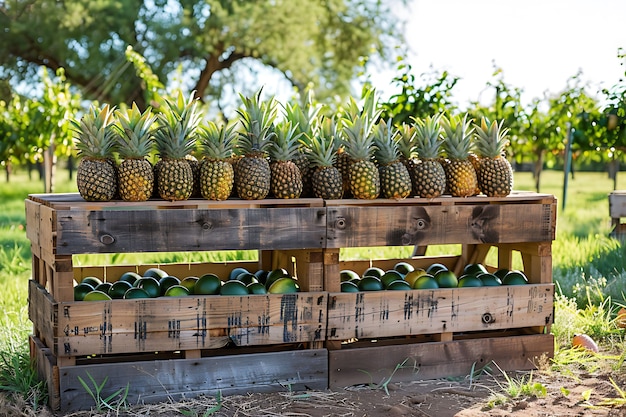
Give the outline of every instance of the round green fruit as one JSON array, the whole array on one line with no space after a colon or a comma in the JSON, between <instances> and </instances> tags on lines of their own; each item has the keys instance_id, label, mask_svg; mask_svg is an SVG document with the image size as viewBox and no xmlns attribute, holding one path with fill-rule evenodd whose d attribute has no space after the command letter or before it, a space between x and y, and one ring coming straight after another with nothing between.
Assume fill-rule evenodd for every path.
<instances>
[{"instance_id":1,"label":"round green fruit","mask_svg":"<svg viewBox=\"0 0 626 417\"><path fill-rule=\"evenodd\" d=\"M487 270L484 265L483 265L479 263L470 263L465 266L463 271L463 275L474 275L476 276L481 273L485 273L488 271Z\"/></svg>"},{"instance_id":2,"label":"round green fruit","mask_svg":"<svg viewBox=\"0 0 626 417\"><path fill-rule=\"evenodd\" d=\"M254 274L256 277L259 283L265 285L265 283L267 279L268 271L262 269L258 269Z\"/></svg>"},{"instance_id":3,"label":"round green fruit","mask_svg":"<svg viewBox=\"0 0 626 417\"><path fill-rule=\"evenodd\" d=\"M439 285L436 280L432 275L428 274L420 276L417 280L416 279L412 286L413 289L438 289Z\"/></svg>"},{"instance_id":4,"label":"round green fruit","mask_svg":"<svg viewBox=\"0 0 626 417\"><path fill-rule=\"evenodd\" d=\"M523 285L528 284L528 280L526 276L523 272L516 270L512 270L507 273L502 281L503 285Z\"/></svg>"},{"instance_id":5,"label":"round green fruit","mask_svg":"<svg viewBox=\"0 0 626 417\"><path fill-rule=\"evenodd\" d=\"M120 299L124 298L124 295L128 289L132 288L131 282L119 280L114 282L108 292L109 296L114 299Z\"/></svg>"},{"instance_id":6,"label":"round green fruit","mask_svg":"<svg viewBox=\"0 0 626 417\"><path fill-rule=\"evenodd\" d=\"M506 275L509 271L509 269L505 268L501 268L494 272L494 275L503 280Z\"/></svg>"},{"instance_id":7,"label":"round green fruit","mask_svg":"<svg viewBox=\"0 0 626 417\"><path fill-rule=\"evenodd\" d=\"M410 290L412 289L411 285L407 282L403 280L397 280L392 282L385 288L388 290L396 290L405 291Z\"/></svg>"},{"instance_id":8,"label":"round green fruit","mask_svg":"<svg viewBox=\"0 0 626 417\"><path fill-rule=\"evenodd\" d=\"M169 275L159 279L159 283L161 290L161 295L165 295L165 294L169 288L175 285L180 285L180 279L174 276Z\"/></svg>"},{"instance_id":9,"label":"round green fruit","mask_svg":"<svg viewBox=\"0 0 626 417\"><path fill-rule=\"evenodd\" d=\"M267 277L265 283L266 288L269 289L272 284L277 280L281 278L290 277L288 271L283 268L277 268L268 272Z\"/></svg>"},{"instance_id":10,"label":"round green fruit","mask_svg":"<svg viewBox=\"0 0 626 417\"><path fill-rule=\"evenodd\" d=\"M182 285L188 289L190 294L194 294L195 285L199 278L195 276L188 276L181 280L180 285Z\"/></svg>"},{"instance_id":11,"label":"round green fruit","mask_svg":"<svg viewBox=\"0 0 626 417\"><path fill-rule=\"evenodd\" d=\"M149 294L143 289L135 287L133 287L128 289L125 293L123 297L125 299L144 299L151 298Z\"/></svg>"},{"instance_id":12,"label":"round green fruit","mask_svg":"<svg viewBox=\"0 0 626 417\"><path fill-rule=\"evenodd\" d=\"M159 283L156 278L150 277L143 277L135 283L135 287L140 288L147 292L151 298L155 298L161 296L161 289Z\"/></svg>"},{"instance_id":13,"label":"round green fruit","mask_svg":"<svg viewBox=\"0 0 626 417\"><path fill-rule=\"evenodd\" d=\"M405 275L404 280L408 282L412 287L416 281L422 276L427 275L427 272L422 268L415 268L414 270L410 272Z\"/></svg>"},{"instance_id":14,"label":"round green fruit","mask_svg":"<svg viewBox=\"0 0 626 417\"><path fill-rule=\"evenodd\" d=\"M257 277L253 274L248 272L243 272L236 277L236 280L240 281L247 285L254 282L258 282L258 281Z\"/></svg>"},{"instance_id":15,"label":"round green fruit","mask_svg":"<svg viewBox=\"0 0 626 417\"><path fill-rule=\"evenodd\" d=\"M234 280L231 280L224 282L220 288L220 295L248 295L249 293L248 289L245 284L240 281Z\"/></svg>"},{"instance_id":16,"label":"round green fruit","mask_svg":"<svg viewBox=\"0 0 626 417\"><path fill-rule=\"evenodd\" d=\"M482 280L476 276L474 275L468 274L462 276L458 279L458 283L457 286L462 288L463 287L479 287L483 286Z\"/></svg>"},{"instance_id":17,"label":"round green fruit","mask_svg":"<svg viewBox=\"0 0 626 417\"><path fill-rule=\"evenodd\" d=\"M267 290L263 284L259 282L253 282L247 285L248 291L251 294L267 294Z\"/></svg>"},{"instance_id":18,"label":"round green fruit","mask_svg":"<svg viewBox=\"0 0 626 417\"><path fill-rule=\"evenodd\" d=\"M268 293L273 294L279 294L294 293L299 292L300 288L296 280L290 277L283 277L274 281L268 289Z\"/></svg>"},{"instance_id":19,"label":"round green fruit","mask_svg":"<svg viewBox=\"0 0 626 417\"><path fill-rule=\"evenodd\" d=\"M230 271L229 276L229 280L233 280L237 278L237 276L241 274L242 273L250 273L246 268L242 267L236 267Z\"/></svg>"},{"instance_id":20,"label":"round green fruit","mask_svg":"<svg viewBox=\"0 0 626 417\"><path fill-rule=\"evenodd\" d=\"M101 284L102 282L102 280L94 276L88 276L81 279L80 283L85 283L90 285L94 288Z\"/></svg>"},{"instance_id":21,"label":"round green fruit","mask_svg":"<svg viewBox=\"0 0 626 417\"><path fill-rule=\"evenodd\" d=\"M179 284L177 284L169 287L164 294L164 296L169 297L179 297L188 296L189 294L189 290L185 287Z\"/></svg>"},{"instance_id":22,"label":"round green fruit","mask_svg":"<svg viewBox=\"0 0 626 417\"><path fill-rule=\"evenodd\" d=\"M426 270L426 272L431 275L435 276L436 273L441 270L448 270L448 268L444 265L440 263L432 263Z\"/></svg>"},{"instance_id":23,"label":"round green fruit","mask_svg":"<svg viewBox=\"0 0 626 417\"><path fill-rule=\"evenodd\" d=\"M351 281L345 281L340 284L341 286L341 292L359 292L359 290L358 285Z\"/></svg>"},{"instance_id":24,"label":"round green fruit","mask_svg":"<svg viewBox=\"0 0 626 417\"><path fill-rule=\"evenodd\" d=\"M130 271L122 274L118 280L119 281L124 281L130 283L132 286L139 278L140 280L141 276L135 272Z\"/></svg>"},{"instance_id":25,"label":"round green fruit","mask_svg":"<svg viewBox=\"0 0 626 417\"><path fill-rule=\"evenodd\" d=\"M446 269L447 270L440 270L435 273L434 277L438 284L440 288L454 288L458 286L458 280L454 272Z\"/></svg>"},{"instance_id":26,"label":"round green fruit","mask_svg":"<svg viewBox=\"0 0 626 417\"><path fill-rule=\"evenodd\" d=\"M222 282L216 274L208 273L201 276L196 282L194 286L194 294L199 295L215 295L220 293Z\"/></svg>"},{"instance_id":27,"label":"round green fruit","mask_svg":"<svg viewBox=\"0 0 626 417\"><path fill-rule=\"evenodd\" d=\"M151 277L156 279L157 281L164 277L169 275L168 273L161 269L156 267L154 267L147 269L142 275L142 277Z\"/></svg>"},{"instance_id":28,"label":"round green fruit","mask_svg":"<svg viewBox=\"0 0 626 417\"><path fill-rule=\"evenodd\" d=\"M412 265L407 262L402 261L395 264L393 269L401 273L403 276L407 274L415 269Z\"/></svg>"},{"instance_id":29,"label":"round green fruit","mask_svg":"<svg viewBox=\"0 0 626 417\"><path fill-rule=\"evenodd\" d=\"M383 290L384 286L381 280L374 276L365 275L361 279L357 284L360 291L376 291Z\"/></svg>"},{"instance_id":30,"label":"round green fruit","mask_svg":"<svg viewBox=\"0 0 626 417\"><path fill-rule=\"evenodd\" d=\"M351 281L349 280L356 279L360 279L360 278L359 274L352 270L346 269L340 271L340 282Z\"/></svg>"},{"instance_id":31,"label":"round green fruit","mask_svg":"<svg viewBox=\"0 0 626 417\"><path fill-rule=\"evenodd\" d=\"M112 285L112 283L107 282L103 282L95 287L94 289L108 294L109 291Z\"/></svg>"},{"instance_id":32,"label":"round green fruit","mask_svg":"<svg viewBox=\"0 0 626 417\"><path fill-rule=\"evenodd\" d=\"M362 275L363 277L368 276L370 276L375 277L380 279L384 274L385 272L384 270L378 267L370 267L366 269Z\"/></svg>"},{"instance_id":33,"label":"round green fruit","mask_svg":"<svg viewBox=\"0 0 626 417\"><path fill-rule=\"evenodd\" d=\"M91 291L84 295L83 301L105 301L113 299L107 294L101 291L95 290Z\"/></svg>"},{"instance_id":34,"label":"round green fruit","mask_svg":"<svg viewBox=\"0 0 626 417\"><path fill-rule=\"evenodd\" d=\"M86 283L82 282L74 286L73 291L74 289L74 301L83 301L85 295L92 291L94 291L94 287L88 283Z\"/></svg>"},{"instance_id":35,"label":"round green fruit","mask_svg":"<svg viewBox=\"0 0 626 417\"><path fill-rule=\"evenodd\" d=\"M494 274L492 273L482 273L484 274L480 274L477 276L482 282L484 287L485 286L498 286L502 285L502 283L501 279Z\"/></svg>"},{"instance_id":36,"label":"round green fruit","mask_svg":"<svg viewBox=\"0 0 626 417\"><path fill-rule=\"evenodd\" d=\"M380 279L383 284L384 287L387 288L389 284L395 281L399 280L403 280L403 275L397 271L395 270L388 270L390 271L386 271Z\"/></svg>"}]
</instances>

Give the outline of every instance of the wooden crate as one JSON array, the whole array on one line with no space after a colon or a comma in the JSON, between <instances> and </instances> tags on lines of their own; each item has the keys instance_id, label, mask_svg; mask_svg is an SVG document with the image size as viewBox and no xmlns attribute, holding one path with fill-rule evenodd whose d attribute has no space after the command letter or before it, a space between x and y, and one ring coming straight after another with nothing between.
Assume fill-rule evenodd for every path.
<instances>
[{"instance_id":1,"label":"wooden crate","mask_svg":"<svg viewBox=\"0 0 626 417\"><path fill-rule=\"evenodd\" d=\"M626 217L626 191L621 190L611 192L608 196L609 204L609 212L611 219L612 230L611 235L617 238L623 239L626 234L626 224L621 222L621 218Z\"/></svg>"},{"instance_id":2,"label":"wooden crate","mask_svg":"<svg viewBox=\"0 0 626 417\"><path fill-rule=\"evenodd\" d=\"M31 354L38 366L39 374L47 383L51 408L63 412L92 409L95 404L80 383L79 376L91 386L90 377L100 384L107 378L101 394L105 397L129 387L127 400L129 404L168 402L204 395L210 396L244 394L252 392L271 392L328 389L328 353L326 349L297 349L285 350L270 348L238 354L232 351L224 351L223 355L204 356L188 359L174 353L158 353L112 357L107 360L87 359L78 365L59 367L57 359L45 345L35 337L31 337Z\"/></svg>"},{"instance_id":3,"label":"wooden crate","mask_svg":"<svg viewBox=\"0 0 626 417\"><path fill-rule=\"evenodd\" d=\"M277 294L238 296L209 296L163 297L152 299L118 300L86 302L58 302L38 283L31 281L29 288L29 315L34 324L36 335L63 364L74 364L77 357L89 355L154 352L159 351L184 351L187 356L197 356L196 350L221 348L229 345L242 346L290 343L322 343L326 332L327 292L305 292L290 294Z\"/></svg>"}]
</instances>

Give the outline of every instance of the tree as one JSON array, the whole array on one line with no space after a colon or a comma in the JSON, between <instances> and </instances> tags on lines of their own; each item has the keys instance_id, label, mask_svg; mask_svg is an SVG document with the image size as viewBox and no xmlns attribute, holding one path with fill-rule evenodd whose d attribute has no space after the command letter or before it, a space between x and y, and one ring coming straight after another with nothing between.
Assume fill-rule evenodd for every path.
<instances>
[{"instance_id":1,"label":"tree","mask_svg":"<svg viewBox=\"0 0 626 417\"><path fill-rule=\"evenodd\" d=\"M223 0L103 0L95 1L73 0L6 0L0 3L0 24L5 30L0 38L0 68L5 76L28 80L34 78L36 68L43 65L55 71L64 67L68 81L82 89L85 98L118 104L136 102L145 106L142 80L134 72L124 54L129 45L142 55L158 79L166 80L179 69L185 74L184 89L193 90L203 99L221 100L235 92L224 90L235 83L240 92L251 70L270 69L282 74L285 80L300 90L312 83L318 96L344 95L350 92L350 82L359 69L359 58L376 53L386 57L388 48L402 41L402 26L393 10L404 5L405 0L384 2L371 0L287 0L265 1Z\"/></svg>"}]
</instances>

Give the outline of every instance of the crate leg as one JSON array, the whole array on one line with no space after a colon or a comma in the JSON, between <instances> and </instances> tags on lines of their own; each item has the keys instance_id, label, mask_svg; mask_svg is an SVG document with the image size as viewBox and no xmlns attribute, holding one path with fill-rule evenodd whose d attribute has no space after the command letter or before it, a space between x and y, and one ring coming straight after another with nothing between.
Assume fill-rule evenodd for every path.
<instances>
[{"instance_id":1,"label":"crate leg","mask_svg":"<svg viewBox=\"0 0 626 417\"><path fill-rule=\"evenodd\" d=\"M341 287L339 273L340 272L339 263L339 249L325 249L323 252L323 267L324 291L333 292L341 292Z\"/></svg>"}]
</instances>

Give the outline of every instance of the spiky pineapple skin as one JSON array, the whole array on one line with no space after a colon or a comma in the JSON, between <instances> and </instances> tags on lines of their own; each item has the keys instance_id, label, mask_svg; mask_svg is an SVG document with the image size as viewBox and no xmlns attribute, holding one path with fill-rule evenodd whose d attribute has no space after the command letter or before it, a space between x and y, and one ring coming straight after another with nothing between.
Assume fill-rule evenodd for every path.
<instances>
[{"instance_id":1,"label":"spiky pineapple skin","mask_svg":"<svg viewBox=\"0 0 626 417\"><path fill-rule=\"evenodd\" d=\"M237 194L241 199L254 200L265 199L268 195L270 191L271 171L268 160L263 156L245 156L238 161L235 167L235 183Z\"/></svg>"},{"instance_id":2,"label":"spiky pineapple skin","mask_svg":"<svg viewBox=\"0 0 626 417\"><path fill-rule=\"evenodd\" d=\"M336 167L332 166L328 167L320 167L313 172L312 177L312 181L313 195L316 197L328 200L335 199L341 199L343 195L343 182L342 175Z\"/></svg>"},{"instance_id":3,"label":"spiky pineapple skin","mask_svg":"<svg viewBox=\"0 0 626 417\"><path fill-rule=\"evenodd\" d=\"M169 201L181 201L189 199L193 190L193 172L189 162L185 159L167 159L161 159L157 172L157 187L160 198Z\"/></svg>"},{"instance_id":4,"label":"spiky pineapple skin","mask_svg":"<svg viewBox=\"0 0 626 417\"><path fill-rule=\"evenodd\" d=\"M299 152L296 157L293 161L298 168L299 169L302 182L302 191L299 197L305 198L313 196L312 183L312 179L313 169L311 168L309 159L304 152Z\"/></svg>"},{"instance_id":5,"label":"spiky pineapple skin","mask_svg":"<svg viewBox=\"0 0 626 417\"><path fill-rule=\"evenodd\" d=\"M119 194L121 199L125 201L139 202L148 200L152 195L154 187L154 177L152 165L146 159L125 159L120 164L118 168L119 182Z\"/></svg>"},{"instance_id":6,"label":"spiky pineapple skin","mask_svg":"<svg viewBox=\"0 0 626 417\"><path fill-rule=\"evenodd\" d=\"M364 160L356 161L351 164L349 173L350 189L352 196L357 199L376 199L380 194L380 175L376 166L373 162Z\"/></svg>"},{"instance_id":7,"label":"spiky pineapple skin","mask_svg":"<svg viewBox=\"0 0 626 417\"><path fill-rule=\"evenodd\" d=\"M415 195L424 198L435 198L440 196L446 191L446 176L445 171L442 165L438 160L430 159L422 159L417 161L413 166L414 184L415 184L414 189Z\"/></svg>"},{"instance_id":8,"label":"spiky pineapple skin","mask_svg":"<svg viewBox=\"0 0 626 417\"><path fill-rule=\"evenodd\" d=\"M270 164L270 190L273 196L276 198L288 199L299 198L302 192L303 186L300 170L293 161L275 161Z\"/></svg>"},{"instance_id":9,"label":"spiky pineapple skin","mask_svg":"<svg viewBox=\"0 0 626 417\"><path fill-rule=\"evenodd\" d=\"M199 184L202 197L209 200L222 201L228 199L232 192L234 185L234 169L231 163L225 160L215 160L206 158L200 164Z\"/></svg>"},{"instance_id":10,"label":"spiky pineapple skin","mask_svg":"<svg viewBox=\"0 0 626 417\"><path fill-rule=\"evenodd\" d=\"M342 177L343 196L346 198L352 198L352 193L350 187L350 167L353 162L351 158L342 147L337 153L337 157L334 164L340 173Z\"/></svg>"},{"instance_id":11,"label":"spiky pineapple skin","mask_svg":"<svg viewBox=\"0 0 626 417\"><path fill-rule=\"evenodd\" d=\"M451 159L443 166L446 173L447 189L452 196L459 197L466 197L476 195L476 191L478 188L477 174L471 162L467 159L463 160Z\"/></svg>"},{"instance_id":12,"label":"spiky pineapple skin","mask_svg":"<svg viewBox=\"0 0 626 417\"><path fill-rule=\"evenodd\" d=\"M513 173L512 168L508 160L502 156L495 158L480 158L480 168L478 178L478 186L482 193L490 197L504 197L510 194L513 188Z\"/></svg>"},{"instance_id":13,"label":"spiky pineapple skin","mask_svg":"<svg viewBox=\"0 0 626 417\"><path fill-rule=\"evenodd\" d=\"M109 201L113 199L117 192L118 181L115 167L109 160L101 159L83 158L79 164L76 178L79 194L87 201Z\"/></svg>"},{"instance_id":14,"label":"spiky pineapple skin","mask_svg":"<svg viewBox=\"0 0 626 417\"><path fill-rule=\"evenodd\" d=\"M403 199L407 197L411 194L412 187L410 175L406 167L403 163L399 161L388 165L383 165L379 167L380 187L380 192L385 198L392 199Z\"/></svg>"}]
</instances>

